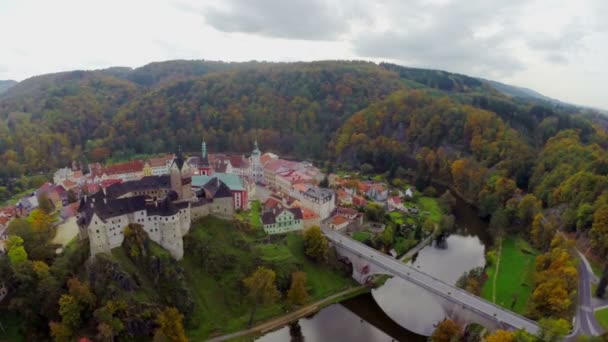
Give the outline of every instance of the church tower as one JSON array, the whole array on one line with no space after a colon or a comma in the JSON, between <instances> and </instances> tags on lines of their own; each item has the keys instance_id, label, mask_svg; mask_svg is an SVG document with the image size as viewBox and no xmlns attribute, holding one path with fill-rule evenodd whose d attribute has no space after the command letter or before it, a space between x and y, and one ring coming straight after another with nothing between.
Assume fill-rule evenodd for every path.
<instances>
[{"instance_id":1,"label":"church tower","mask_svg":"<svg viewBox=\"0 0 608 342\"><path fill-rule=\"evenodd\" d=\"M261 163L261 152L258 147L257 138L254 143L254 150L253 150L250 158L251 174L253 178L256 183L263 183L263 169Z\"/></svg>"},{"instance_id":2,"label":"church tower","mask_svg":"<svg viewBox=\"0 0 608 342\"><path fill-rule=\"evenodd\" d=\"M212 170L211 166L209 162L206 144L206 143L203 139L201 146L201 163L199 166L199 174L207 176L211 176L212 172Z\"/></svg>"}]
</instances>

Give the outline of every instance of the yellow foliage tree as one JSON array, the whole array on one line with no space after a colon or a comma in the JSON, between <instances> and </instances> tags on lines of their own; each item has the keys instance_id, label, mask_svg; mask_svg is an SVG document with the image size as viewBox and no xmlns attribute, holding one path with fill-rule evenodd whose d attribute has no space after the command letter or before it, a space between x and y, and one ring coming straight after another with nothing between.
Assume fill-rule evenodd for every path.
<instances>
[{"instance_id":1,"label":"yellow foliage tree","mask_svg":"<svg viewBox=\"0 0 608 342\"><path fill-rule=\"evenodd\" d=\"M287 295L288 302L293 305L300 305L304 304L307 300L309 296L308 292L306 288L306 273L299 271L292 273L291 281L291 285Z\"/></svg>"},{"instance_id":2,"label":"yellow foliage tree","mask_svg":"<svg viewBox=\"0 0 608 342\"><path fill-rule=\"evenodd\" d=\"M486 337L486 342L513 342L515 338L514 332L502 330L497 330L492 334Z\"/></svg>"},{"instance_id":3,"label":"yellow foliage tree","mask_svg":"<svg viewBox=\"0 0 608 342\"><path fill-rule=\"evenodd\" d=\"M157 315L156 323L160 326L156 330L154 336L154 342L188 342L183 325L183 316L175 307L167 307Z\"/></svg>"}]
</instances>

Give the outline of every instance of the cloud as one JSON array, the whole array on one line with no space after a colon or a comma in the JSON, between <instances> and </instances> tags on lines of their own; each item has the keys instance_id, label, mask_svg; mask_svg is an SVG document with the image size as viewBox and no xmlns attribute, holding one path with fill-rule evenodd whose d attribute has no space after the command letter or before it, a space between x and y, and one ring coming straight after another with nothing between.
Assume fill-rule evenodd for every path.
<instances>
[{"instance_id":1,"label":"cloud","mask_svg":"<svg viewBox=\"0 0 608 342\"><path fill-rule=\"evenodd\" d=\"M335 40L350 30L349 19L354 13L350 10L346 10L321 0L261 0L257 1L245 0L227 0L222 3L228 6L224 8L210 7L203 10L203 15L207 23L218 30L230 33L243 33L256 34L271 37L301 40ZM182 4L182 8L189 7Z\"/></svg>"}]
</instances>

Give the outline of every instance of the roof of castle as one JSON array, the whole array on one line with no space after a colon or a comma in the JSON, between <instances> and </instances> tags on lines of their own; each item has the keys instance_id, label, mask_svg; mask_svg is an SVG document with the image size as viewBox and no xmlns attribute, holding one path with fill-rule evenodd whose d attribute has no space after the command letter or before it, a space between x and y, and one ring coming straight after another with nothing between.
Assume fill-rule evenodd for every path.
<instances>
[{"instance_id":1,"label":"roof of castle","mask_svg":"<svg viewBox=\"0 0 608 342\"><path fill-rule=\"evenodd\" d=\"M116 183L111 185L105 189L106 193L109 198L115 198L123 195L127 193L135 191L139 191L161 189L169 189L171 186L170 175L162 175L160 176L146 176L138 180L124 182L120 183Z\"/></svg>"},{"instance_id":2,"label":"roof of castle","mask_svg":"<svg viewBox=\"0 0 608 342\"><path fill-rule=\"evenodd\" d=\"M235 191L244 191L245 189L242 178L238 174L220 173L219 172L214 174L211 176L201 175L197 175L192 177L192 186L197 187L201 187L208 183L211 179L215 178L219 178L219 180L227 185L230 190Z\"/></svg>"}]
</instances>

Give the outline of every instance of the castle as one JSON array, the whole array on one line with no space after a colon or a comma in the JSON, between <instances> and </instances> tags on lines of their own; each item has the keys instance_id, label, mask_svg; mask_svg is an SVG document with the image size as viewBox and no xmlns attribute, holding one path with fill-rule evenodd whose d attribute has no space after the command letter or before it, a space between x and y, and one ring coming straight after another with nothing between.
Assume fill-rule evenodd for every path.
<instances>
[{"instance_id":1,"label":"castle","mask_svg":"<svg viewBox=\"0 0 608 342\"><path fill-rule=\"evenodd\" d=\"M124 239L124 228L130 224L140 224L151 239L170 252L173 257L178 260L183 257L183 237L190 229L192 220L212 214L219 217L230 218L234 216L235 210L231 190L218 178L212 178L195 192L192 188L192 170L179 150L169 168L169 175L147 176L140 179L112 185L90 196L84 196L80 201L77 218L80 238L89 238L91 254L103 253L120 246Z\"/></svg>"}]
</instances>

